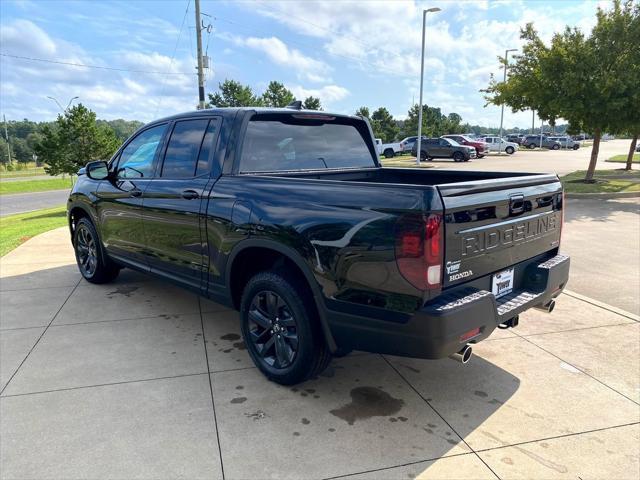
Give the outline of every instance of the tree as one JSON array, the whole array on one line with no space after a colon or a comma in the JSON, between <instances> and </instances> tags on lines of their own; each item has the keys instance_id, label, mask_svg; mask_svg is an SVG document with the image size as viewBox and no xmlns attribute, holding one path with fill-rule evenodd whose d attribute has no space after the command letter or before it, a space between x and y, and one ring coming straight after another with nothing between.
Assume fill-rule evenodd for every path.
<instances>
[{"instance_id":1,"label":"tree","mask_svg":"<svg viewBox=\"0 0 640 480\"><path fill-rule=\"evenodd\" d=\"M285 107L295 100L295 97L292 92L285 87L282 83L275 81L271 81L261 98L263 106L280 108Z\"/></svg>"},{"instance_id":2,"label":"tree","mask_svg":"<svg viewBox=\"0 0 640 480\"><path fill-rule=\"evenodd\" d=\"M610 11L598 9L596 25L589 36L585 36L580 30L568 28L554 35L549 46L545 45L529 23L521 32L521 37L525 42L522 55L516 56L507 81L499 84L493 78L485 92L490 103L510 106L514 112L535 109L540 117L553 125L557 118L565 118L573 129L592 133L594 138L590 161L585 178L585 182L592 182L598 157L601 136L604 132L619 133L640 122L636 118L640 114L637 107L640 84L638 80L638 19L640 15L640 6L628 0L623 3L619 0L615 0Z\"/></svg>"},{"instance_id":3,"label":"tree","mask_svg":"<svg viewBox=\"0 0 640 480\"><path fill-rule=\"evenodd\" d=\"M36 146L36 152L42 161L47 163L45 170L48 174L55 175L63 173L74 174L89 161L107 159L113 154L118 147L119 143L112 129L105 125L98 125L96 121L96 114L81 104L77 104L60 115L53 125L47 125L43 126L42 138Z\"/></svg>"},{"instance_id":4,"label":"tree","mask_svg":"<svg viewBox=\"0 0 640 480\"><path fill-rule=\"evenodd\" d=\"M465 131L461 125L462 117L458 114L453 112L447 115L446 128L446 134L464 133Z\"/></svg>"},{"instance_id":5,"label":"tree","mask_svg":"<svg viewBox=\"0 0 640 480\"><path fill-rule=\"evenodd\" d=\"M303 103L303 107L304 109L313 110L322 110L320 99L316 97L310 96L305 99Z\"/></svg>"},{"instance_id":6,"label":"tree","mask_svg":"<svg viewBox=\"0 0 640 480\"><path fill-rule=\"evenodd\" d=\"M371 118L371 125L375 138L381 138L385 144L392 141L397 137L399 130L392 116L385 107L379 107L373 114Z\"/></svg>"},{"instance_id":7,"label":"tree","mask_svg":"<svg viewBox=\"0 0 640 480\"><path fill-rule=\"evenodd\" d=\"M423 105L422 122L422 135L429 137L438 137L447 133L448 118L442 113L440 108ZM418 129L418 123L419 105L414 105L409 109L407 119L405 120L403 136L413 136L417 135Z\"/></svg>"},{"instance_id":8,"label":"tree","mask_svg":"<svg viewBox=\"0 0 640 480\"><path fill-rule=\"evenodd\" d=\"M371 117L370 116L370 112L368 107L364 106L362 106L356 110L355 115L360 116L367 118Z\"/></svg>"},{"instance_id":9,"label":"tree","mask_svg":"<svg viewBox=\"0 0 640 480\"><path fill-rule=\"evenodd\" d=\"M261 106L263 101L254 94L250 86L242 84L234 80L224 79L226 80L218 85L218 92L208 94L209 98L208 107L232 107Z\"/></svg>"}]
</instances>

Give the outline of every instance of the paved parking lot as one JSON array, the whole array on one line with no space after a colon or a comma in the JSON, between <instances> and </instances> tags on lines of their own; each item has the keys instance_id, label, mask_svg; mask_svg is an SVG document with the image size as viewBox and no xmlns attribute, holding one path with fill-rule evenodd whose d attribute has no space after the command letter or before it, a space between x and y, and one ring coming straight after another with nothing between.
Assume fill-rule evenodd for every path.
<instances>
[{"instance_id":1,"label":"paved parking lot","mask_svg":"<svg viewBox=\"0 0 640 480\"><path fill-rule=\"evenodd\" d=\"M320 377L292 389L267 382L252 366L240 338L236 313L181 290L125 269L115 284L95 287L79 279L65 229L57 229L28 242L0 260L0 388L0 474L3 479L70 478L368 478L638 478L640 434L640 325L635 315L591 304L570 294L563 294L553 315L527 312L516 330L501 331L474 348L475 356L467 366L449 360L426 361L359 353L335 361Z\"/></svg>"}]
</instances>

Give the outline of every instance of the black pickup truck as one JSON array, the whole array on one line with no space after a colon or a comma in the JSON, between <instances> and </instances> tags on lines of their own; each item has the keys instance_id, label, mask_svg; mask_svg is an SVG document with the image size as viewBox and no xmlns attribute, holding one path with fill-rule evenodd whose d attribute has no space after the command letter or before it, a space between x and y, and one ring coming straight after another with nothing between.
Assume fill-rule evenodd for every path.
<instances>
[{"instance_id":1,"label":"black pickup truck","mask_svg":"<svg viewBox=\"0 0 640 480\"><path fill-rule=\"evenodd\" d=\"M278 109L241 108L200 110L154 121L134 133L108 162L96 161L82 169L68 201L69 226L80 272L88 282L102 283L114 280L122 266L152 273L240 311L242 333L248 351L258 368L271 380L289 385L321 373L333 356L343 355L353 349L431 359L452 356L466 363L473 344L486 338L498 327L512 327L518 324L518 314L534 306L550 310L568 280L569 258L559 253L563 213L563 191L556 175L386 168L380 166L369 122L363 118L290 108Z\"/></svg>"}]
</instances>

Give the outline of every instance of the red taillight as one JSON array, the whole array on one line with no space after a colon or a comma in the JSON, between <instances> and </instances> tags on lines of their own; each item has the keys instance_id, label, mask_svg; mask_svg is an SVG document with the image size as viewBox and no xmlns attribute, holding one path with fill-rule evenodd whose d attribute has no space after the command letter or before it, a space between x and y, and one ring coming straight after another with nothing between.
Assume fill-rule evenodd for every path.
<instances>
[{"instance_id":1,"label":"red taillight","mask_svg":"<svg viewBox=\"0 0 640 480\"><path fill-rule=\"evenodd\" d=\"M475 328L460 336L460 342L464 342L480 334L480 328Z\"/></svg>"},{"instance_id":2,"label":"red taillight","mask_svg":"<svg viewBox=\"0 0 640 480\"><path fill-rule=\"evenodd\" d=\"M443 251L443 233L442 214L432 214L427 217L415 215L402 216L396 227L396 262L403 277L415 287L421 290L435 289L441 286Z\"/></svg>"}]
</instances>

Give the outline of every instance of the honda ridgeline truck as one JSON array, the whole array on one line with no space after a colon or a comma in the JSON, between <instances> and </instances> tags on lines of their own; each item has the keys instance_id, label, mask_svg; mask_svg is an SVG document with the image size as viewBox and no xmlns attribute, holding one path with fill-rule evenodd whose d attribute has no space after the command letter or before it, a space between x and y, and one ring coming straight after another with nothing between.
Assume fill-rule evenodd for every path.
<instances>
[{"instance_id":1,"label":"honda ridgeline truck","mask_svg":"<svg viewBox=\"0 0 640 480\"><path fill-rule=\"evenodd\" d=\"M68 219L79 270L87 282L110 283L123 266L156 275L240 311L242 337L253 362L270 380L291 385L319 374L331 359L353 349L429 359L451 356L466 363L471 354L471 345L487 338L496 329L517 326L519 313L535 306L550 311L568 279L569 258L559 253L563 214L563 191L557 176L552 174L385 168L380 164L369 122L359 117L301 110L298 104L282 109L236 108L200 110L154 121L134 133L108 162L94 161L82 169L68 200Z\"/></svg>"}]
</instances>

